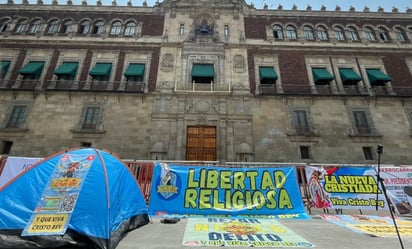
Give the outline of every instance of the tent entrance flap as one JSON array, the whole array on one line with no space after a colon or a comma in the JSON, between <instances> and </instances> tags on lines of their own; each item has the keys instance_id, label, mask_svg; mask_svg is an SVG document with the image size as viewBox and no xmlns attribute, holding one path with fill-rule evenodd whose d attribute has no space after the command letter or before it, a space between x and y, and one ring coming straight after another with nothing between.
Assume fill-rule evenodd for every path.
<instances>
[{"instance_id":1,"label":"tent entrance flap","mask_svg":"<svg viewBox=\"0 0 412 249\"><path fill-rule=\"evenodd\" d=\"M92 69L89 73L89 75L94 76L92 77L99 76L104 76L109 77L110 75L112 64L110 63L97 63Z\"/></svg>"},{"instance_id":2,"label":"tent entrance flap","mask_svg":"<svg viewBox=\"0 0 412 249\"><path fill-rule=\"evenodd\" d=\"M128 77L131 76L138 76L143 77L144 75L145 68L145 64L130 64L124 74L124 76Z\"/></svg>"},{"instance_id":3,"label":"tent entrance flap","mask_svg":"<svg viewBox=\"0 0 412 249\"><path fill-rule=\"evenodd\" d=\"M194 64L192 68L192 77L214 77L214 69L213 64Z\"/></svg>"},{"instance_id":4,"label":"tent entrance flap","mask_svg":"<svg viewBox=\"0 0 412 249\"><path fill-rule=\"evenodd\" d=\"M55 70L54 74L59 75L75 75L77 70L78 64L77 62L64 62Z\"/></svg>"},{"instance_id":5,"label":"tent entrance flap","mask_svg":"<svg viewBox=\"0 0 412 249\"><path fill-rule=\"evenodd\" d=\"M278 76L274 69L275 68L269 67L260 67L259 70L259 74L261 79L272 79L277 80L278 78Z\"/></svg>"}]
</instances>

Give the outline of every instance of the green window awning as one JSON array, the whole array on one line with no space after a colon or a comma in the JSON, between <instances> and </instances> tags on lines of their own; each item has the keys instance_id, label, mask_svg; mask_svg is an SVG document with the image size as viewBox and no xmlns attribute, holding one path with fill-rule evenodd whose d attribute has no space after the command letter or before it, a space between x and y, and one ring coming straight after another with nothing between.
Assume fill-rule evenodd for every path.
<instances>
[{"instance_id":1,"label":"green window awning","mask_svg":"<svg viewBox=\"0 0 412 249\"><path fill-rule=\"evenodd\" d=\"M77 70L78 64L77 62L64 62L55 70L54 74L59 75L75 75Z\"/></svg>"},{"instance_id":2,"label":"green window awning","mask_svg":"<svg viewBox=\"0 0 412 249\"><path fill-rule=\"evenodd\" d=\"M214 77L214 69L213 64L194 64L192 68L192 77Z\"/></svg>"},{"instance_id":3,"label":"green window awning","mask_svg":"<svg viewBox=\"0 0 412 249\"><path fill-rule=\"evenodd\" d=\"M10 61L0 61L0 74L2 74L2 75L6 73L7 72L10 65Z\"/></svg>"},{"instance_id":4,"label":"green window awning","mask_svg":"<svg viewBox=\"0 0 412 249\"><path fill-rule=\"evenodd\" d=\"M22 68L18 70L18 73L21 74L33 74L38 76L41 74L44 64L44 62L29 62Z\"/></svg>"},{"instance_id":5,"label":"green window awning","mask_svg":"<svg viewBox=\"0 0 412 249\"><path fill-rule=\"evenodd\" d=\"M312 68L312 71L315 83L316 82L321 81L325 82L326 81L332 81L334 78L335 77L331 74L329 72L326 68Z\"/></svg>"},{"instance_id":6,"label":"green window awning","mask_svg":"<svg viewBox=\"0 0 412 249\"><path fill-rule=\"evenodd\" d=\"M112 64L110 63L96 63L96 64L89 73L92 77L99 76L104 76L108 77L110 76Z\"/></svg>"},{"instance_id":7,"label":"green window awning","mask_svg":"<svg viewBox=\"0 0 412 249\"><path fill-rule=\"evenodd\" d=\"M358 74L351 68L340 68L339 71L341 78L343 83L350 82L358 82L362 80L362 77Z\"/></svg>"},{"instance_id":8,"label":"green window awning","mask_svg":"<svg viewBox=\"0 0 412 249\"><path fill-rule=\"evenodd\" d=\"M392 80L392 78L384 73L379 69L366 69L367 74L370 82L372 84L376 82L387 82Z\"/></svg>"},{"instance_id":9,"label":"green window awning","mask_svg":"<svg viewBox=\"0 0 412 249\"><path fill-rule=\"evenodd\" d=\"M145 64L130 64L127 69L124 73L124 76L128 77L131 76L139 76L143 77L144 75L145 68Z\"/></svg>"},{"instance_id":10,"label":"green window awning","mask_svg":"<svg viewBox=\"0 0 412 249\"><path fill-rule=\"evenodd\" d=\"M260 67L259 70L260 79L272 79L277 80L278 78L278 76L273 67Z\"/></svg>"}]
</instances>

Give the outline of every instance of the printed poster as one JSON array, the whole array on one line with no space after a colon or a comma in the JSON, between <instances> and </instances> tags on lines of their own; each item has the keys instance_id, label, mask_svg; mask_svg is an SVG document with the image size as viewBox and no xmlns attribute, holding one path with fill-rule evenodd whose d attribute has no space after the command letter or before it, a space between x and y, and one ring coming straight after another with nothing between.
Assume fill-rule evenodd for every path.
<instances>
[{"instance_id":1,"label":"printed poster","mask_svg":"<svg viewBox=\"0 0 412 249\"><path fill-rule=\"evenodd\" d=\"M153 215L216 215L239 216L269 216L279 218L309 218L305 211L298 186L295 167L263 168L235 168L208 166L182 166L157 163L154 169L152 189L150 198L149 213Z\"/></svg>"},{"instance_id":2,"label":"printed poster","mask_svg":"<svg viewBox=\"0 0 412 249\"><path fill-rule=\"evenodd\" d=\"M365 167L333 166L315 167L309 166L305 168L308 185L308 191L312 207L319 208L352 209L388 209L388 205L381 188L376 179L377 172L376 172L374 167Z\"/></svg>"},{"instance_id":3,"label":"printed poster","mask_svg":"<svg viewBox=\"0 0 412 249\"><path fill-rule=\"evenodd\" d=\"M408 166L402 166L400 167L381 167L380 172L380 177L382 178L389 197L394 205L395 209L398 214L411 214L412 212L412 167Z\"/></svg>"},{"instance_id":4,"label":"printed poster","mask_svg":"<svg viewBox=\"0 0 412 249\"><path fill-rule=\"evenodd\" d=\"M258 247L271 248L269 247L280 248L286 247L310 248L315 247L312 243L306 240L289 229L274 219L266 219L244 218L235 219L223 218L188 218L183 239L183 245L192 247L196 246L241 247Z\"/></svg>"},{"instance_id":5,"label":"printed poster","mask_svg":"<svg viewBox=\"0 0 412 249\"><path fill-rule=\"evenodd\" d=\"M322 219L330 222L347 228L359 233L375 237L397 237L397 233L392 218L387 216L356 215L321 215ZM412 222L404 219L396 218L396 223L401 237L412 237Z\"/></svg>"},{"instance_id":6,"label":"printed poster","mask_svg":"<svg viewBox=\"0 0 412 249\"><path fill-rule=\"evenodd\" d=\"M42 193L41 198L32 214L31 218L23 231L22 236L43 235L63 235L66 231L84 181L95 158L95 154L87 156L67 153L62 155L50 177L48 183Z\"/></svg>"}]
</instances>

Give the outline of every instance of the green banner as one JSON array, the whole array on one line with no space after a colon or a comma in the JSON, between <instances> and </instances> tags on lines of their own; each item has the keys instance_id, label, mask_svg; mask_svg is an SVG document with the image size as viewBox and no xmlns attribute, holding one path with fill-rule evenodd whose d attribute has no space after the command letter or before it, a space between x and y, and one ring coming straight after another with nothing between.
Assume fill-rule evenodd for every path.
<instances>
[{"instance_id":1,"label":"green banner","mask_svg":"<svg viewBox=\"0 0 412 249\"><path fill-rule=\"evenodd\" d=\"M266 219L244 218L235 219L229 218L188 218L183 240L183 245L190 246L227 246L250 247L272 247L276 248L283 247L290 247L311 248L315 246L274 219Z\"/></svg>"}]
</instances>

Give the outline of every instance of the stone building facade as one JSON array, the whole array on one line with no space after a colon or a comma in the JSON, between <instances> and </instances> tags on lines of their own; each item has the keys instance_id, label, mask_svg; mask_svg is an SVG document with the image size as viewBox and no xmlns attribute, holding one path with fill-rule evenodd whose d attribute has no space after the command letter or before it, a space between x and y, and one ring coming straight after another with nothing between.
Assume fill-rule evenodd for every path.
<instances>
[{"instance_id":1,"label":"stone building facade","mask_svg":"<svg viewBox=\"0 0 412 249\"><path fill-rule=\"evenodd\" d=\"M89 5L84 1L82 5L65 4L15 4L11 1L0 6L0 153L21 156L43 157L69 147L90 146L108 149L127 159L174 160L197 160L227 162L288 162L373 164L376 160L376 144L384 145L384 162L390 164L410 164L412 160L412 11L356 10L322 10L272 9L257 9L241 0L166 0L153 6L115 6Z\"/></svg>"}]
</instances>

